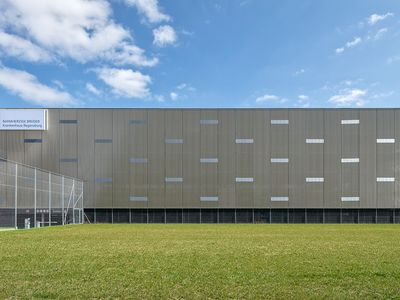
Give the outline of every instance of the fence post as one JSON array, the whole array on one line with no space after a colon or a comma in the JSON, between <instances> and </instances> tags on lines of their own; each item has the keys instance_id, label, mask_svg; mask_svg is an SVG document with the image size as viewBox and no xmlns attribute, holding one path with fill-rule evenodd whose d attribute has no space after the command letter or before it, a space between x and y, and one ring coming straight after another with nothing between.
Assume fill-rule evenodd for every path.
<instances>
[{"instance_id":1,"label":"fence post","mask_svg":"<svg viewBox=\"0 0 400 300\"><path fill-rule=\"evenodd\" d=\"M49 226L51 226L51 173L49 173L49 183L48 196L49 206L48 204L49 210Z\"/></svg>"},{"instance_id":2,"label":"fence post","mask_svg":"<svg viewBox=\"0 0 400 300\"><path fill-rule=\"evenodd\" d=\"M62 176L62 187L61 196L62 200L61 198L62 204L61 203L62 208L62 225L65 225L64 216L64 176Z\"/></svg>"},{"instance_id":3,"label":"fence post","mask_svg":"<svg viewBox=\"0 0 400 300\"><path fill-rule=\"evenodd\" d=\"M37 225L37 170L35 167L34 172L34 226L36 229Z\"/></svg>"},{"instance_id":4,"label":"fence post","mask_svg":"<svg viewBox=\"0 0 400 300\"><path fill-rule=\"evenodd\" d=\"M75 181L73 178L72 187L72 212L73 224L75 224Z\"/></svg>"},{"instance_id":5,"label":"fence post","mask_svg":"<svg viewBox=\"0 0 400 300\"><path fill-rule=\"evenodd\" d=\"M15 220L15 226L16 230L18 228L17 221L17 216L18 198L18 166L19 165L15 164L15 216L14 214Z\"/></svg>"},{"instance_id":6,"label":"fence post","mask_svg":"<svg viewBox=\"0 0 400 300\"><path fill-rule=\"evenodd\" d=\"M82 193L81 200L81 224L85 223L84 222L84 202L83 204L84 198L84 185L82 180L81 185L81 195Z\"/></svg>"}]
</instances>

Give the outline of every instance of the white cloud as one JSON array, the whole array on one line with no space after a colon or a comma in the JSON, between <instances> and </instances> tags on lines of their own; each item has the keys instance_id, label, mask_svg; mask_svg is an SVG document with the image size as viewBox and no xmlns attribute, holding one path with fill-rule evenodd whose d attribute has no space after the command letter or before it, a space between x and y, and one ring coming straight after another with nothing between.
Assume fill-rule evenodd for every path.
<instances>
[{"instance_id":1,"label":"white cloud","mask_svg":"<svg viewBox=\"0 0 400 300\"><path fill-rule=\"evenodd\" d=\"M104 68L96 69L95 71L100 79L104 81L107 85L111 87L113 92L118 95L129 98L144 98L148 97L150 93L148 86L151 82L150 76L141 73L130 69Z\"/></svg>"},{"instance_id":2,"label":"white cloud","mask_svg":"<svg viewBox=\"0 0 400 300\"><path fill-rule=\"evenodd\" d=\"M178 94L175 92L171 92L170 95L171 100L175 101L178 100Z\"/></svg>"},{"instance_id":3,"label":"white cloud","mask_svg":"<svg viewBox=\"0 0 400 300\"><path fill-rule=\"evenodd\" d=\"M156 46L163 47L168 45L173 44L177 41L177 36L174 29L171 26L167 25L163 25L153 30L153 34L154 38L153 42Z\"/></svg>"},{"instance_id":4,"label":"white cloud","mask_svg":"<svg viewBox=\"0 0 400 300\"><path fill-rule=\"evenodd\" d=\"M110 61L117 65L125 65L129 64L138 66L143 67L150 67L155 66L158 62L158 58L154 58L148 59L144 54L145 51L137 46L123 43L117 48L115 48L104 54L105 58Z\"/></svg>"},{"instance_id":5,"label":"white cloud","mask_svg":"<svg viewBox=\"0 0 400 300\"><path fill-rule=\"evenodd\" d=\"M350 48L354 47L360 43L361 43L362 39L360 37L356 37L351 41L347 42L346 45L347 48Z\"/></svg>"},{"instance_id":6,"label":"white cloud","mask_svg":"<svg viewBox=\"0 0 400 300\"><path fill-rule=\"evenodd\" d=\"M46 0L2 0L0 4L0 30L19 36L19 40L14 37L13 46L18 42L19 47L33 49L32 44L58 57L71 58L81 63L85 63L92 60L105 59L120 64L134 64L140 66L150 66L156 64L156 60L150 60L144 57L143 50L132 44L132 37L129 31L112 19L112 12L110 4L104 0L69 0L67 7L64 1ZM34 60L39 54L27 56ZM8 53L10 54L19 52L14 50ZM34 48L37 53L38 48Z\"/></svg>"},{"instance_id":7,"label":"white cloud","mask_svg":"<svg viewBox=\"0 0 400 300\"><path fill-rule=\"evenodd\" d=\"M35 76L27 72L15 69L4 67L0 67L0 85L4 87L9 93L16 95L26 101L41 106L57 106L72 105L76 102L69 93L52 88L39 82Z\"/></svg>"},{"instance_id":8,"label":"white cloud","mask_svg":"<svg viewBox=\"0 0 400 300\"><path fill-rule=\"evenodd\" d=\"M335 49L336 54L340 54L344 52L346 48L347 49L352 48L356 46L362 42L362 38L360 37L354 37L353 40L350 41L345 44L345 46Z\"/></svg>"},{"instance_id":9,"label":"white cloud","mask_svg":"<svg viewBox=\"0 0 400 300\"><path fill-rule=\"evenodd\" d=\"M296 70L293 74L293 76L297 76L305 73L305 69L301 68L303 69Z\"/></svg>"},{"instance_id":10,"label":"white cloud","mask_svg":"<svg viewBox=\"0 0 400 300\"><path fill-rule=\"evenodd\" d=\"M97 88L91 83L87 82L89 83L86 83L86 89L90 92L98 96L101 95L101 91Z\"/></svg>"},{"instance_id":11,"label":"white cloud","mask_svg":"<svg viewBox=\"0 0 400 300\"><path fill-rule=\"evenodd\" d=\"M183 84L179 84L176 88L178 90L185 90L191 92L197 91L196 90L196 88L192 86L191 85L186 83L181 83Z\"/></svg>"},{"instance_id":12,"label":"white cloud","mask_svg":"<svg viewBox=\"0 0 400 300\"><path fill-rule=\"evenodd\" d=\"M333 103L338 106L352 106L350 105L362 106L366 103L365 96L366 96L368 91L367 90L355 89L342 89L338 94L331 97L330 96L329 102Z\"/></svg>"},{"instance_id":13,"label":"white cloud","mask_svg":"<svg viewBox=\"0 0 400 300\"><path fill-rule=\"evenodd\" d=\"M390 64L400 61L400 55L394 55L396 56L392 56L387 59L387 63Z\"/></svg>"},{"instance_id":14,"label":"white cloud","mask_svg":"<svg viewBox=\"0 0 400 300\"><path fill-rule=\"evenodd\" d=\"M158 5L158 0L125 0L125 3L130 6L135 6L138 11L145 16L148 22L153 23L158 23L164 21L170 21L171 17L163 13L162 12Z\"/></svg>"},{"instance_id":15,"label":"white cloud","mask_svg":"<svg viewBox=\"0 0 400 300\"><path fill-rule=\"evenodd\" d=\"M0 32L0 50L4 55L15 57L21 60L31 62L48 62L52 61L51 55L45 50L34 44L30 41L19 37L15 35L9 34L4 32Z\"/></svg>"},{"instance_id":16,"label":"white cloud","mask_svg":"<svg viewBox=\"0 0 400 300\"><path fill-rule=\"evenodd\" d=\"M309 100L309 96L305 95L300 95L299 94L298 99L302 101L306 101Z\"/></svg>"},{"instance_id":17,"label":"white cloud","mask_svg":"<svg viewBox=\"0 0 400 300\"><path fill-rule=\"evenodd\" d=\"M256 98L256 103L273 102L285 103L287 100L286 98L282 98L278 96L269 94L266 94L262 96Z\"/></svg>"},{"instance_id":18,"label":"white cloud","mask_svg":"<svg viewBox=\"0 0 400 300\"><path fill-rule=\"evenodd\" d=\"M341 48L338 48L334 51L338 54L339 54L343 52L344 52L345 48L344 50L344 47L339 47Z\"/></svg>"},{"instance_id":19,"label":"white cloud","mask_svg":"<svg viewBox=\"0 0 400 300\"><path fill-rule=\"evenodd\" d=\"M394 16L394 14L390 12L382 15L374 14L370 15L367 19L368 24L372 26L385 19L389 17Z\"/></svg>"},{"instance_id":20,"label":"white cloud","mask_svg":"<svg viewBox=\"0 0 400 300\"><path fill-rule=\"evenodd\" d=\"M298 95L297 105L302 107L305 108L310 106L309 96L305 95Z\"/></svg>"},{"instance_id":21,"label":"white cloud","mask_svg":"<svg viewBox=\"0 0 400 300\"><path fill-rule=\"evenodd\" d=\"M385 34L389 31L388 30L387 28L382 28L378 30L374 37L374 40L378 40L379 39Z\"/></svg>"}]
</instances>

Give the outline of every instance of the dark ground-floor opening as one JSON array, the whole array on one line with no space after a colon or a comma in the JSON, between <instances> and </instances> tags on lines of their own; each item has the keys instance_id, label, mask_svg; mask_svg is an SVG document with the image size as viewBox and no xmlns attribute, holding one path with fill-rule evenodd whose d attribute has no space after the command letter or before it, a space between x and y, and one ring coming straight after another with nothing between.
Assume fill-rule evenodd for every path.
<instances>
[{"instance_id":1,"label":"dark ground-floor opening","mask_svg":"<svg viewBox=\"0 0 400 300\"><path fill-rule=\"evenodd\" d=\"M85 223L160 223L177 224L181 223L228 224L268 223L269 224L367 224L400 224L400 209L292 209L246 209L242 208L238 209L162 209L85 209Z\"/></svg>"}]
</instances>

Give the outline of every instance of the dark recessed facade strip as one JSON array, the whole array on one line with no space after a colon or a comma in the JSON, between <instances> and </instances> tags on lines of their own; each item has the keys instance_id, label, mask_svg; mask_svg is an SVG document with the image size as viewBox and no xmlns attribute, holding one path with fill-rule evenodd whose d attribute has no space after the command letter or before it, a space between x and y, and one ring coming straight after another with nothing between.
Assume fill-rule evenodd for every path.
<instances>
[{"instance_id":1,"label":"dark recessed facade strip","mask_svg":"<svg viewBox=\"0 0 400 300\"><path fill-rule=\"evenodd\" d=\"M97 183L110 183L112 182L112 178L110 177L99 177L101 178L96 178L95 181Z\"/></svg>"},{"instance_id":2,"label":"dark recessed facade strip","mask_svg":"<svg viewBox=\"0 0 400 300\"><path fill-rule=\"evenodd\" d=\"M112 143L112 139L95 139L95 143L102 144L110 144Z\"/></svg>"},{"instance_id":3,"label":"dark recessed facade strip","mask_svg":"<svg viewBox=\"0 0 400 300\"><path fill-rule=\"evenodd\" d=\"M61 124L78 124L78 120L70 119L63 119L58 122Z\"/></svg>"},{"instance_id":4,"label":"dark recessed facade strip","mask_svg":"<svg viewBox=\"0 0 400 300\"><path fill-rule=\"evenodd\" d=\"M78 159L76 158L61 158L60 161L60 163L77 163L78 161Z\"/></svg>"},{"instance_id":5,"label":"dark recessed facade strip","mask_svg":"<svg viewBox=\"0 0 400 300\"><path fill-rule=\"evenodd\" d=\"M42 139L24 139L24 143L42 143Z\"/></svg>"}]
</instances>

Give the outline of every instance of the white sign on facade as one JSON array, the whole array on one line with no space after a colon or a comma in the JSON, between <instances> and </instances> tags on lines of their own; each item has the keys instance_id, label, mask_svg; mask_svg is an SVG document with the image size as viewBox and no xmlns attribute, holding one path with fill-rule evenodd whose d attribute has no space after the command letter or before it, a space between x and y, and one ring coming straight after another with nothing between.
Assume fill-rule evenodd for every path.
<instances>
[{"instance_id":1,"label":"white sign on facade","mask_svg":"<svg viewBox=\"0 0 400 300\"><path fill-rule=\"evenodd\" d=\"M44 109L0 109L0 130L48 130L48 110Z\"/></svg>"}]
</instances>

